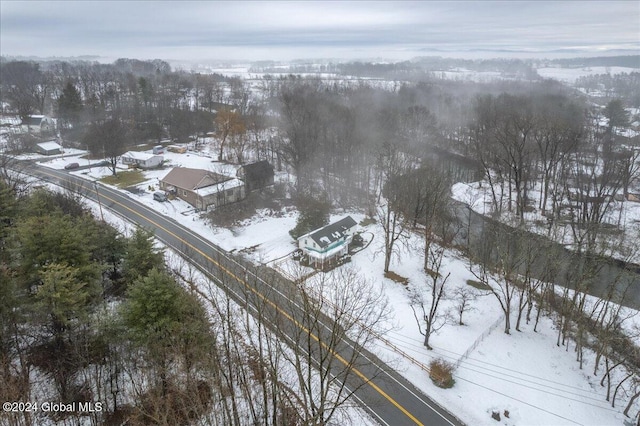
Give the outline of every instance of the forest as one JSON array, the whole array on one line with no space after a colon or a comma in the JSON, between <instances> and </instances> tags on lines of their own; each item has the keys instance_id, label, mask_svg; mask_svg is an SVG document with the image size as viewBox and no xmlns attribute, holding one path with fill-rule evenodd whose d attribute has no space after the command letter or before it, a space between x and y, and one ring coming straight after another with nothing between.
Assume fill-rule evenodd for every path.
<instances>
[{"instance_id":1,"label":"forest","mask_svg":"<svg viewBox=\"0 0 640 426\"><path fill-rule=\"evenodd\" d=\"M6 401L41 391L67 401L103 400L104 411L88 415L92 424L116 424L125 417L135 424L202 422L206 424L325 424L343 421L349 393L334 376L314 386L305 355L280 340L271 320L251 319L211 284L207 293L193 284L200 276L170 264L147 231L122 232L94 219L74 194L28 191L12 178L9 155L27 151L38 141L53 137L108 161L115 175L119 155L137 144L188 143L194 150L213 139L218 160L237 164L264 159L295 177L285 194L300 213L296 236L327 224L331 209L358 209L383 227L385 275L409 233L421 235L423 267L430 277L430 294L413 306L428 349L442 313L438 306L448 279L439 273L444 247L462 250L479 285L499 303L505 315L504 333L547 314L557 322L557 346L572 347L581 369L584 350L596 353L594 371L613 406L624 392L627 416L640 395L638 330L628 330L621 306L632 306L633 287L614 275L603 289L595 284L604 260L614 256L624 272L637 271L638 230L625 220L619 205L640 192L640 153L638 138L623 134L637 118L628 113L637 100L624 94L634 74L610 81L603 76L579 79L580 87L607 88L596 104L588 94L552 80L526 78L531 69L518 62L503 63L503 72L525 77L484 82L444 80L426 72L403 80L405 65L371 67L352 62L339 71L353 75L393 72L392 80L345 79L266 74L255 80L174 70L166 62L119 59L113 63L1 61L3 111L25 119L34 114L51 115L58 119L59 135L9 134L2 158L0 228L0 273L2 280L2 371ZM367 284L352 275L328 278L315 286L345 284L336 312L355 311L374 328L386 315L379 295L357 292ZM451 186L461 180L478 182L485 192L486 224L480 242L472 243L473 226L458 214L460 206L451 199ZM551 243L563 243L578 260L568 265L560 263ZM322 313L310 295L301 290L311 326ZM334 318L336 335L360 329L345 318ZM532 213L540 215L545 239L532 238ZM32 424L30 412L12 417L11 424ZM362 333L358 340L364 347L371 335ZM597 296L596 309L587 301Z\"/></svg>"}]
</instances>

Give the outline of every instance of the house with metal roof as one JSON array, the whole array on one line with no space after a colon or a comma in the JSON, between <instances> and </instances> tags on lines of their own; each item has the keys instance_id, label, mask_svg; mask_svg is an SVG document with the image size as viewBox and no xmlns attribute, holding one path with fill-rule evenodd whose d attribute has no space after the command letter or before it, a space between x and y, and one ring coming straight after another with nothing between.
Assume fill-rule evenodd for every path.
<instances>
[{"instance_id":1,"label":"house with metal roof","mask_svg":"<svg viewBox=\"0 0 640 426\"><path fill-rule=\"evenodd\" d=\"M323 269L328 265L334 263L341 257L348 254L348 249L356 230L357 223L350 215L345 218L321 228L315 230L298 238L298 246L304 253L308 257L310 265L316 268Z\"/></svg>"},{"instance_id":2,"label":"house with metal roof","mask_svg":"<svg viewBox=\"0 0 640 426\"><path fill-rule=\"evenodd\" d=\"M245 192L244 183L239 179L219 174L208 170L179 167L175 167L165 177L160 180L160 188L187 202L199 210L204 210L217 207L238 201L245 197Z\"/></svg>"},{"instance_id":3,"label":"house with metal roof","mask_svg":"<svg viewBox=\"0 0 640 426\"><path fill-rule=\"evenodd\" d=\"M45 155L55 155L62 154L63 150L61 145L54 141L49 141L47 142L43 142L36 145L35 148L36 152Z\"/></svg>"},{"instance_id":4,"label":"house with metal roof","mask_svg":"<svg viewBox=\"0 0 640 426\"><path fill-rule=\"evenodd\" d=\"M141 152L133 151L129 151L121 155L120 160L122 163L130 167L138 167L144 169L156 168L161 166L165 158L161 155L152 154Z\"/></svg>"}]
</instances>

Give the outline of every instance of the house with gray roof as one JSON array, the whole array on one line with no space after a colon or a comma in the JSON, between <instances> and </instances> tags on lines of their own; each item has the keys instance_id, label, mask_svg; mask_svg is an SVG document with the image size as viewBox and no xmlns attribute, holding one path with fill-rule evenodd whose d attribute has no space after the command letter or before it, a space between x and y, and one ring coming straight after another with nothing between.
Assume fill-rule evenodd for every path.
<instances>
[{"instance_id":1,"label":"house with gray roof","mask_svg":"<svg viewBox=\"0 0 640 426\"><path fill-rule=\"evenodd\" d=\"M61 145L54 141L49 141L47 142L43 142L36 145L35 148L36 152L45 155L55 155L62 154L63 150Z\"/></svg>"},{"instance_id":2,"label":"house with gray roof","mask_svg":"<svg viewBox=\"0 0 640 426\"><path fill-rule=\"evenodd\" d=\"M179 167L175 167L165 177L160 180L160 188L184 200L199 210L206 210L239 201L245 197L245 192L244 183L239 179L219 174L208 170Z\"/></svg>"},{"instance_id":3,"label":"house with gray roof","mask_svg":"<svg viewBox=\"0 0 640 426\"><path fill-rule=\"evenodd\" d=\"M357 223L350 215L345 218L321 228L315 230L298 238L298 247L308 256L310 265L316 268L324 269L325 266L334 262L342 256L348 254L349 245L356 231Z\"/></svg>"}]
</instances>

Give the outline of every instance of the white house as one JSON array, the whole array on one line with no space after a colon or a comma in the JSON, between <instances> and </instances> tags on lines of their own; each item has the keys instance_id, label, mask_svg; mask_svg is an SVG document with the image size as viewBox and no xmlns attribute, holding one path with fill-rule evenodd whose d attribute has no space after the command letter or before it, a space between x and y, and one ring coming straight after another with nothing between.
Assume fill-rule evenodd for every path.
<instances>
[{"instance_id":1,"label":"white house","mask_svg":"<svg viewBox=\"0 0 640 426\"><path fill-rule=\"evenodd\" d=\"M43 115L30 115L27 119L22 122L22 126L26 128L26 130L31 132L38 133L51 132L55 130L56 126L56 122L53 118Z\"/></svg>"},{"instance_id":2,"label":"white house","mask_svg":"<svg viewBox=\"0 0 640 426\"><path fill-rule=\"evenodd\" d=\"M164 159L162 155L157 155L141 152L134 151L130 151L125 153L121 155L121 162L126 165L130 167L138 167L144 169L159 167L162 163Z\"/></svg>"},{"instance_id":3,"label":"white house","mask_svg":"<svg viewBox=\"0 0 640 426\"><path fill-rule=\"evenodd\" d=\"M348 248L355 232L357 223L350 215L340 220L324 227L313 231L298 238L298 247L308 256L310 265L317 268L323 268L338 259L339 257L348 253Z\"/></svg>"}]
</instances>

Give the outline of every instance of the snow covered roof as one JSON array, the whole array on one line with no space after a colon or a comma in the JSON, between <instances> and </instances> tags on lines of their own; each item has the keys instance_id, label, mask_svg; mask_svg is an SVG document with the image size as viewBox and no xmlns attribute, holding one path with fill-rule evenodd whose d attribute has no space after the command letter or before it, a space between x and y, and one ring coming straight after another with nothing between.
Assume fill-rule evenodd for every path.
<instances>
[{"instance_id":1,"label":"snow covered roof","mask_svg":"<svg viewBox=\"0 0 640 426\"><path fill-rule=\"evenodd\" d=\"M43 150L48 151L57 150L55 149L61 150L62 148L59 144L54 141L50 141L46 142L43 142L36 145L42 149Z\"/></svg>"},{"instance_id":2,"label":"snow covered roof","mask_svg":"<svg viewBox=\"0 0 640 426\"><path fill-rule=\"evenodd\" d=\"M161 180L166 184L180 188L190 190L195 190L231 180L233 178L202 169L197 169L182 167L175 167Z\"/></svg>"},{"instance_id":3,"label":"snow covered roof","mask_svg":"<svg viewBox=\"0 0 640 426\"><path fill-rule=\"evenodd\" d=\"M201 196L206 196L218 193L227 190L232 189L243 186L244 184L242 181L236 178L234 178L229 180L197 189L196 193Z\"/></svg>"},{"instance_id":4,"label":"snow covered roof","mask_svg":"<svg viewBox=\"0 0 640 426\"><path fill-rule=\"evenodd\" d=\"M122 153L122 157L132 158L133 159L141 161L146 161L156 156L155 154L151 154L142 152L134 151L129 151L123 154Z\"/></svg>"},{"instance_id":5,"label":"snow covered roof","mask_svg":"<svg viewBox=\"0 0 640 426\"><path fill-rule=\"evenodd\" d=\"M320 248L324 248L344 237L349 229L353 228L358 223L350 216L348 216L336 222L319 229L313 231L299 238L310 237L316 242Z\"/></svg>"}]
</instances>

